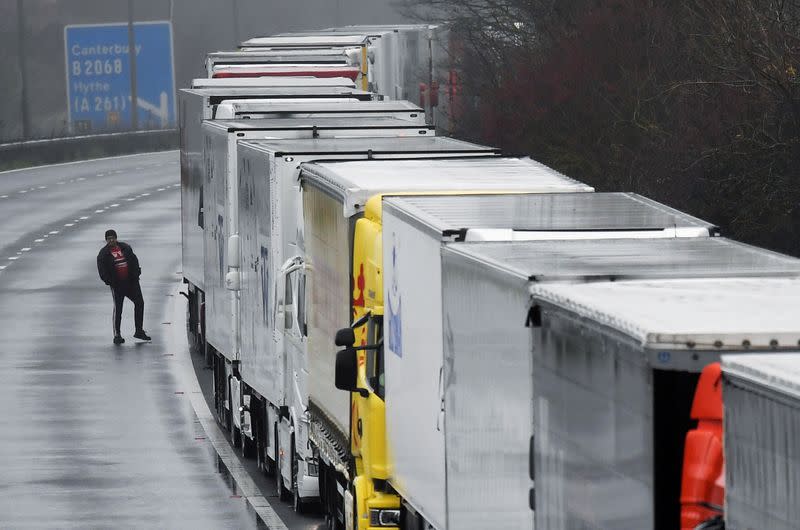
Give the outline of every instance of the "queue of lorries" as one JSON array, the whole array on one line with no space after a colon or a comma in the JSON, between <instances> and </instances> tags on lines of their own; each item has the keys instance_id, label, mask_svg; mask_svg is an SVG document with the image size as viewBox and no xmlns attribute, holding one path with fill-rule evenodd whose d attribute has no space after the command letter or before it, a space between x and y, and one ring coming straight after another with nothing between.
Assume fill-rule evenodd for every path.
<instances>
[{"instance_id":1,"label":"queue of lorries","mask_svg":"<svg viewBox=\"0 0 800 530\"><path fill-rule=\"evenodd\" d=\"M677 528L797 528L800 513L800 339L800 260L726 239L714 225L633 193L601 193L529 158L507 157L494 148L436 135L458 78L447 70L447 29L434 25L352 26L250 39L236 51L211 53L206 59L207 76L180 93L183 275L188 288L190 334L214 370L215 409L237 447L275 478L278 493L298 510L321 509L330 528L474 529Z\"/></svg>"}]
</instances>

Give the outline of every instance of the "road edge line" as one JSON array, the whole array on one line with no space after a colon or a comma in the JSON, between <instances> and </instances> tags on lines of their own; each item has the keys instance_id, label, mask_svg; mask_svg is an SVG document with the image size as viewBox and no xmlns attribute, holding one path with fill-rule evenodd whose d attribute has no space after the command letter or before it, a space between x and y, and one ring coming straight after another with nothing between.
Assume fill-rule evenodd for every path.
<instances>
[{"instance_id":1,"label":"road edge line","mask_svg":"<svg viewBox=\"0 0 800 530\"><path fill-rule=\"evenodd\" d=\"M192 407L201 425L219 458L223 461L237 489L261 522L271 530L288 530L288 528L263 495L247 471L240 463L225 435L219 427L213 414L205 400L190 357L191 354L186 333L186 307L184 298L180 293L180 282L171 291L172 304L171 333L169 332L168 349L181 364L180 377L185 389L185 395L189 396Z\"/></svg>"}]
</instances>

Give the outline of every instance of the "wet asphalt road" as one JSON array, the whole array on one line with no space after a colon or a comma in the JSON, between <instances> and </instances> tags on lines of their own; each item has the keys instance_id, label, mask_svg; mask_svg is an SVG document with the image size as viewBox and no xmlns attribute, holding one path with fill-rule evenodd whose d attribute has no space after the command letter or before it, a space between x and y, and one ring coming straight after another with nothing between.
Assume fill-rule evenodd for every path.
<instances>
[{"instance_id":1,"label":"wet asphalt road","mask_svg":"<svg viewBox=\"0 0 800 530\"><path fill-rule=\"evenodd\" d=\"M0 404L0 528L258 528L254 514L232 489L188 399L180 393L174 351L168 351L174 293L180 279L179 171L176 151L0 173ZM112 345L111 294L97 276L95 260L107 227L116 229L121 240L131 243L142 264L142 288L145 301L145 328L153 338L152 344L133 341L132 305L126 300L122 331L128 342L121 346ZM317 528L318 519L295 518L288 506L275 506L289 528ZM265 498L274 495L266 480L258 477Z\"/></svg>"}]
</instances>

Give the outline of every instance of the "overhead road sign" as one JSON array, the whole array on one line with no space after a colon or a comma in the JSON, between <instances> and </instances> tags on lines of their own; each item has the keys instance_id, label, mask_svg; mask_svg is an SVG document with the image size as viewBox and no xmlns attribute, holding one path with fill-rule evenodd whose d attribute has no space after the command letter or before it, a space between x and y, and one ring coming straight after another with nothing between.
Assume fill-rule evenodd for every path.
<instances>
[{"instance_id":1,"label":"overhead road sign","mask_svg":"<svg viewBox=\"0 0 800 530\"><path fill-rule=\"evenodd\" d=\"M134 23L133 30L136 65L136 105L132 104L132 88L128 23L97 25L67 25L64 30L69 124L72 131L82 133L130 129L132 125L132 109L136 107L139 129L157 129L174 127L176 122L175 99L175 88L171 23L167 21Z\"/></svg>"}]
</instances>

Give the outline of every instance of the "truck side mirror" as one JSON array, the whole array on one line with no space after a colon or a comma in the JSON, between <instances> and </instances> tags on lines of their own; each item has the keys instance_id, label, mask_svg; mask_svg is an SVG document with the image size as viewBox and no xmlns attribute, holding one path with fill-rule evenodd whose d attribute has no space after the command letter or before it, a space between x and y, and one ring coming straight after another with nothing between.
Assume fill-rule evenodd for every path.
<instances>
[{"instance_id":1,"label":"truck side mirror","mask_svg":"<svg viewBox=\"0 0 800 530\"><path fill-rule=\"evenodd\" d=\"M335 336L335 345L338 346L352 347L355 343L355 339L354 330L349 327L338 330Z\"/></svg>"},{"instance_id":2,"label":"truck side mirror","mask_svg":"<svg viewBox=\"0 0 800 530\"><path fill-rule=\"evenodd\" d=\"M339 351L336 356L335 369L335 385L337 389L349 391L357 391L357 371L358 367L357 352L351 346Z\"/></svg>"}]
</instances>

